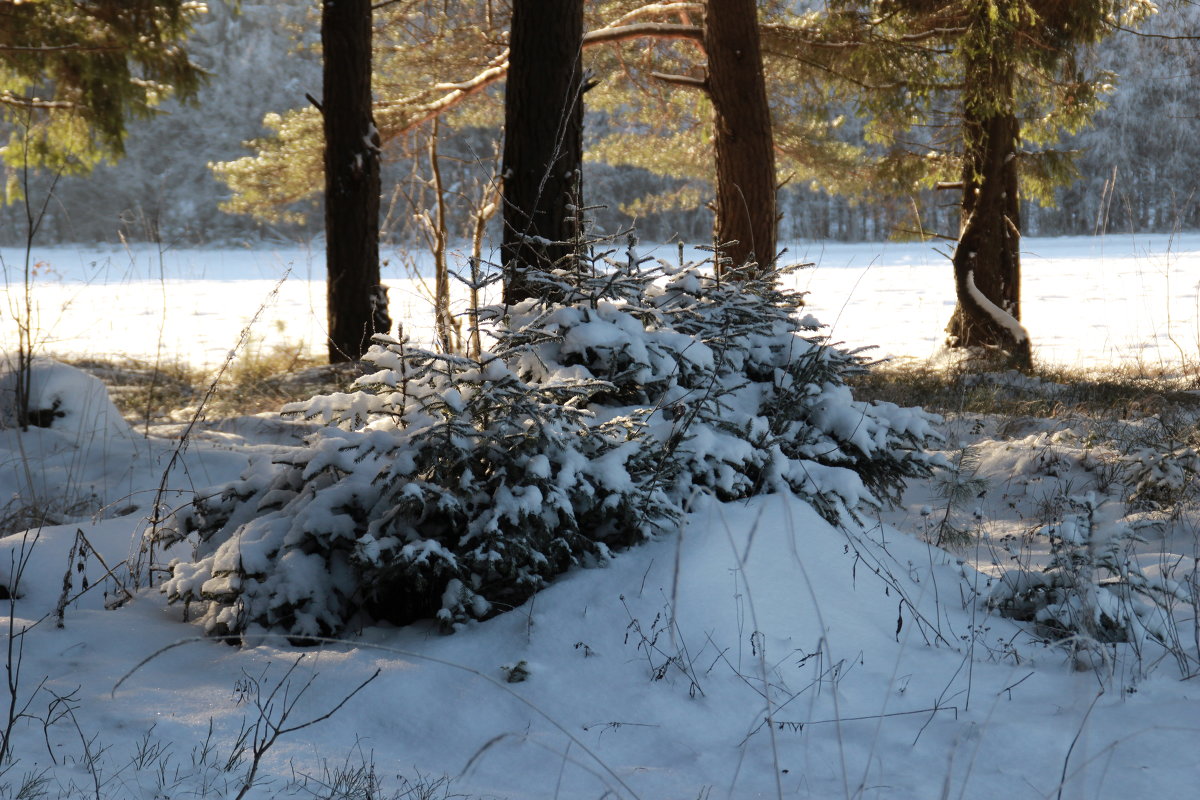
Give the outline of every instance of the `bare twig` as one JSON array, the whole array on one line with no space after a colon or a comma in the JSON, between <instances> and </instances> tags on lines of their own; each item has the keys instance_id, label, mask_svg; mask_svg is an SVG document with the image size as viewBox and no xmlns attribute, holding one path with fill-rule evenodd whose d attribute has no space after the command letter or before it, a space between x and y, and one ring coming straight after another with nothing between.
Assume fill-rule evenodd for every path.
<instances>
[{"instance_id":1,"label":"bare twig","mask_svg":"<svg viewBox=\"0 0 1200 800\"><path fill-rule=\"evenodd\" d=\"M610 767L570 730L533 702L515 691L509 686L493 677L471 667L425 654L357 640L353 644L357 648L374 650L411 659L415 659L465 672L491 685L523 704L545 720L597 763L602 770L634 800L640 800L640 796ZM142 659L115 683L110 694L115 697L116 690L142 668L166 652L182 646L204 642L221 641L220 637L189 637L164 646ZM346 644L345 640L328 637L309 636L306 640L315 644ZM265 634L264 638L273 638L286 641L288 636L281 634Z\"/></svg>"},{"instance_id":2,"label":"bare twig","mask_svg":"<svg viewBox=\"0 0 1200 800\"><path fill-rule=\"evenodd\" d=\"M291 676L304 657L301 653L263 700L261 693L261 684L258 678L249 678L254 697L254 705L259 715L252 728L251 749L251 762L237 800L242 800L253 786L262 759L281 737L312 726L330 718L365 687L381 674L380 668L350 692L330 710L325 713L301 723L288 726L287 722L300 700L316 679L315 672L296 693L291 692Z\"/></svg>"}]
</instances>

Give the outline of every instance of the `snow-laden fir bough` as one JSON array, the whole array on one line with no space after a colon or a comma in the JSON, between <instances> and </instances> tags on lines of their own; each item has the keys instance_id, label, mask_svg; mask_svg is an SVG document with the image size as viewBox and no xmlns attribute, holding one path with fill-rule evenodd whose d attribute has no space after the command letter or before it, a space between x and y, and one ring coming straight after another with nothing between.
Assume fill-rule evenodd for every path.
<instances>
[{"instance_id":1,"label":"snow-laden fir bough","mask_svg":"<svg viewBox=\"0 0 1200 800\"><path fill-rule=\"evenodd\" d=\"M726 270L720 279L698 265L647 264L631 245L622 259L589 247L566 268L531 276L536 296L513 306L484 309L494 344L477 358L421 350L401 337L380 336L364 359L376 368L347 393L318 396L284 410L326 424L301 447L275 458L254 460L239 481L204 491L153 536L168 543L192 539L195 559L175 563L163 588L172 601L201 605L206 631L235 636L257 627L282 629L299 638L337 633L348 626L381 619L400 624L433 616L447 626L512 608L571 566L602 564L614 551L676 526L697 491L731 501L774 490L798 493L832 522L896 499L907 477L928 475L933 416L918 409L855 401L844 379L866 363L860 352L839 349L817 335L818 322L800 313L802 295L780 288L781 269Z\"/></svg>"}]
</instances>

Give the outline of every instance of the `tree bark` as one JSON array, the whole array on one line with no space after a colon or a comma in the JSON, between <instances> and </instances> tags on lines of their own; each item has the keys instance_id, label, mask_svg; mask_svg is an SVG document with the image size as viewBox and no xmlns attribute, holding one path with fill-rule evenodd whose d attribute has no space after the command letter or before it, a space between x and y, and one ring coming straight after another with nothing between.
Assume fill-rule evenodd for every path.
<instances>
[{"instance_id":1,"label":"tree bark","mask_svg":"<svg viewBox=\"0 0 1200 800\"><path fill-rule=\"evenodd\" d=\"M776 181L771 121L762 62L755 0L708 0L705 6L704 43L708 58L707 86L715 114L716 190L716 215L714 238L731 267L740 267L750 261L769 266L776 258Z\"/></svg>"},{"instance_id":2,"label":"tree bark","mask_svg":"<svg viewBox=\"0 0 1200 800\"><path fill-rule=\"evenodd\" d=\"M1017 368L1027 369L1031 366L1030 343L1023 330L1015 334L1013 324L1020 321L1020 211L1017 151L1021 129L1013 108L1013 72L984 53L967 57L966 82L970 88L964 102L964 156L960 235L953 259L957 305L946 330L949 347L993 347L1007 352ZM971 290L971 284L994 306L1012 319L1007 324L978 300ZM995 95L989 98L976 87L988 86Z\"/></svg>"},{"instance_id":3,"label":"tree bark","mask_svg":"<svg viewBox=\"0 0 1200 800\"><path fill-rule=\"evenodd\" d=\"M372 116L371 67L371 0L325 0L322 5L323 101L327 278L328 352L330 363L358 360L367 349L373 333L387 331L392 323L387 313L386 289L381 286L378 245L380 202L380 139Z\"/></svg>"},{"instance_id":4,"label":"tree bark","mask_svg":"<svg viewBox=\"0 0 1200 800\"><path fill-rule=\"evenodd\" d=\"M504 301L511 304L531 295L526 271L544 269L568 261L573 254L577 214L571 205L579 203L582 158L583 92L581 55L583 32L583 0L514 0L512 16L509 65L505 101L505 138L503 156L503 226L502 261L505 273Z\"/></svg>"}]
</instances>

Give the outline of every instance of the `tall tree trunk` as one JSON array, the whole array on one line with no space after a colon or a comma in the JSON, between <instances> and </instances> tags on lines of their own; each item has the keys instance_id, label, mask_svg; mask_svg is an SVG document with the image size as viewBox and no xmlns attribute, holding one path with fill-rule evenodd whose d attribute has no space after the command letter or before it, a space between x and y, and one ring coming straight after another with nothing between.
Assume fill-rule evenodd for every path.
<instances>
[{"instance_id":1,"label":"tall tree trunk","mask_svg":"<svg viewBox=\"0 0 1200 800\"><path fill-rule=\"evenodd\" d=\"M514 0L510 37L510 55L505 104L505 138L503 156L503 228L502 257L505 273L504 302L512 303L528 297L531 291L525 279L526 270L547 268L572 256L576 214L571 205L579 202L582 155L583 101L582 70L583 0Z\"/></svg>"},{"instance_id":2,"label":"tall tree trunk","mask_svg":"<svg viewBox=\"0 0 1200 800\"><path fill-rule=\"evenodd\" d=\"M329 332L329 359L331 363L358 359L370 345L371 334L389 330L386 289L381 286L378 247L380 202L380 140L372 115L371 68L372 0L325 0L322 5L323 91L326 250L327 254L327 308Z\"/></svg>"},{"instance_id":3,"label":"tall tree trunk","mask_svg":"<svg viewBox=\"0 0 1200 800\"><path fill-rule=\"evenodd\" d=\"M967 52L963 112L964 136L963 193L959 241L953 256L957 306L946 328L949 347L994 347L1007 352L1016 368L1027 369L1031 366L1030 341L1020 323L1020 211L1017 151L1021 129L1014 110L1012 67L985 47Z\"/></svg>"},{"instance_id":4,"label":"tall tree trunk","mask_svg":"<svg viewBox=\"0 0 1200 800\"><path fill-rule=\"evenodd\" d=\"M707 85L715 114L716 202L715 241L733 266L738 267L753 260L765 266L776 258L776 181L771 121L762 62L755 0L708 0L705 6L704 43L708 58Z\"/></svg>"}]
</instances>

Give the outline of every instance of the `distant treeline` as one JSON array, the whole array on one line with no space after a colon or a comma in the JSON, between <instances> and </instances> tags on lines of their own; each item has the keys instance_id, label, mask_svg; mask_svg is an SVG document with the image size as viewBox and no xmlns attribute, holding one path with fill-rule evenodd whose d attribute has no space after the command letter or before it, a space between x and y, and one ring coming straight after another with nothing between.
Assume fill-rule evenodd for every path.
<instances>
[{"instance_id":1,"label":"distant treeline","mask_svg":"<svg viewBox=\"0 0 1200 800\"><path fill-rule=\"evenodd\" d=\"M306 104L305 94L320 95L320 63L310 48L296 48L297 30L311 42L317 34L293 3L242 2L240 15L215 2L190 41L193 57L213 75L196 106L168 105L157 119L132 124L124 160L100 166L90 177L31 176L28 189L33 211L42 218L39 243L142 240L195 243L309 239L321 235L322 215L319 201L301 210L302 222L271 224L221 211L219 205L229 190L211 174L207 164L245 156L244 141L262 135L263 114ZM1059 146L1078 151L1079 180L1058 190L1055 205L1023 204L1024 234L1052 236L1122 231L1163 232L1200 228L1200 108L1200 48L1193 42L1122 34L1108 38L1094 57L1100 66L1118 76L1107 106L1090 126ZM780 237L848 241L877 240L921 229L952 237L958 230L957 192L927 190L912 198L831 196L818 186L792 184L781 189ZM636 220L621 211L642 198L679 189L683 183L635 169L589 163L584 177L586 199L605 206L593 212L600 226L609 231L635 223L644 239L700 241L710 234L711 218L699 187L691 187L699 201L675 210L645 214ZM395 241L421 239L401 192L390 198L385 173L385 237ZM27 209L19 203L0 208L0 244L23 244ZM1200 22L1200 8L1186 6L1161 13L1155 32L1194 31ZM465 151L478 152L483 134L476 132L459 137ZM402 160L387 167L393 184L411 171ZM458 169L479 171L482 167L461 162ZM53 191L42 215L41 208L53 183ZM453 157L454 139L444 149Z\"/></svg>"}]
</instances>

